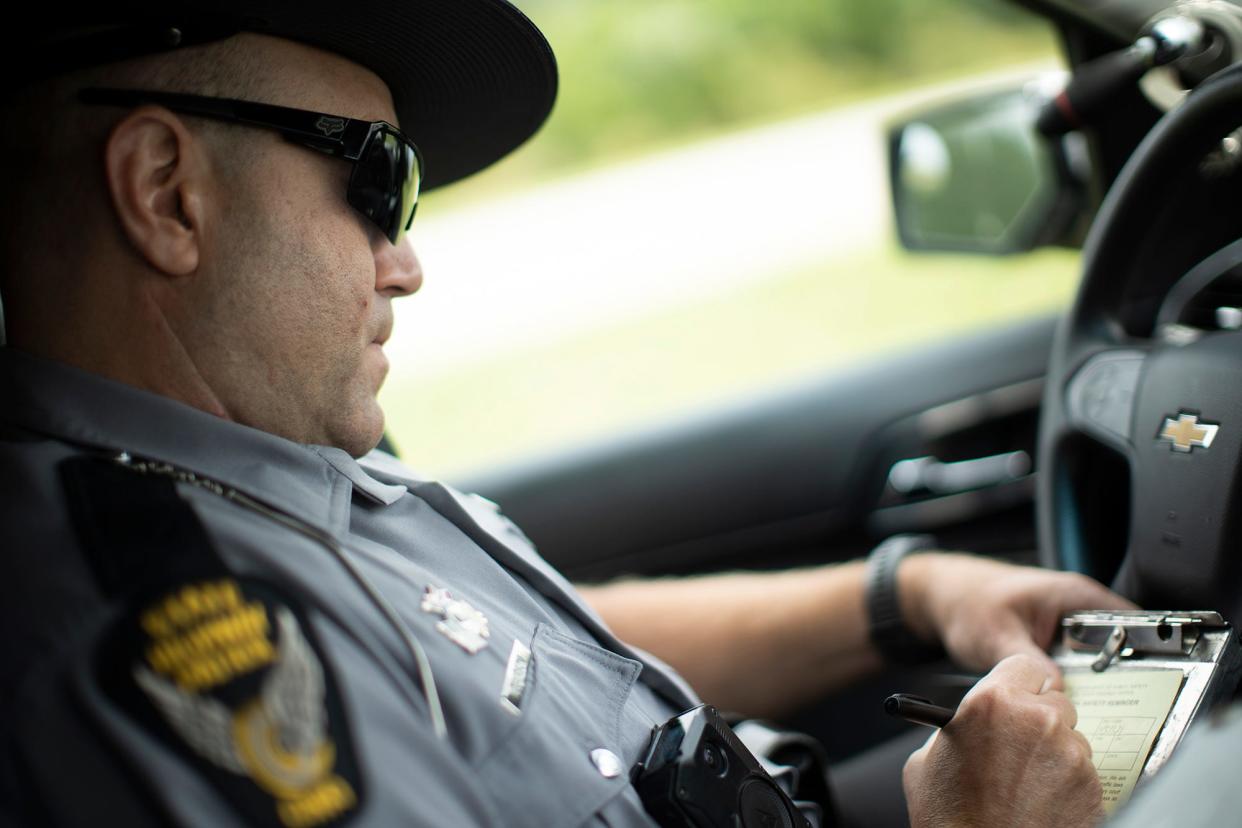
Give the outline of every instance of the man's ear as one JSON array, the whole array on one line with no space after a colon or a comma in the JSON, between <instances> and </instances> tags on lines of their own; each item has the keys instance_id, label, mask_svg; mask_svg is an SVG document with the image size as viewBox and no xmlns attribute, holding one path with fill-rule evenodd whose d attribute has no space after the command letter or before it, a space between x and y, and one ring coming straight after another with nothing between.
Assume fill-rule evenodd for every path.
<instances>
[{"instance_id":1,"label":"man's ear","mask_svg":"<svg viewBox=\"0 0 1242 828\"><path fill-rule=\"evenodd\" d=\"M171 276L186 276L198 269L209 172L203 145L173 113L159 107L144 106L130 113L111 130L105 147L105 165L108 190L121 227L132 245L154 268Z\"/></svg>"}]
</instances>

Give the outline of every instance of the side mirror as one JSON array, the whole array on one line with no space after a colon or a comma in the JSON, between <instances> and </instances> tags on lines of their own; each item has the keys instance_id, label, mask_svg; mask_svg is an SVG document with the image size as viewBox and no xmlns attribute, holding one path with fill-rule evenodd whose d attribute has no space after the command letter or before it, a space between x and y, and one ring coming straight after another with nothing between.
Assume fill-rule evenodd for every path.
<instances>
[{"instance_id":1,"label":"side mirror","mask_svg":"<svg viewBox=\"0 0 1242 828\"><path fill-rule=\"evenodd\" d=\"M929 109L892 127L889 134L890 179L900 243L908 249L1003 254L1022 252L1046 245L1079 246L1087 221L1087 183L1091 175L1084 138L1076 133L1050 140L1035 129L1035 121L1046 97L1035 83L979 95Z\"/></svg>"}]
</instances>

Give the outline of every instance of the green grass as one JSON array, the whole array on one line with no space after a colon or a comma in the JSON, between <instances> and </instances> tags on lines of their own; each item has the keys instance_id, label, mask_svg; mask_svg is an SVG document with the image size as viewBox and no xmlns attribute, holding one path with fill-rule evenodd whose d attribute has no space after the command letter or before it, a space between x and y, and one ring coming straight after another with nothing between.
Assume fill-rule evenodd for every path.
<instances>
[{"instance_id":1,"label":"green grass","mask_svg":"<svg viewBox=\"0 0 1242 828\"><path fill-rule=\"evenodd\" d=\"M1005 259L958 256L914 256L887 248L802 269L699 302L548 345L510 352L439 376L414 380L391 377L381 396L391 433L406 460L426 473L443 476L589 440L751 394L820 372L844 368L856 361L997 322L1066 306L1077 279L1077 254L1054 250Z\"/></svg>"}]
</instances>

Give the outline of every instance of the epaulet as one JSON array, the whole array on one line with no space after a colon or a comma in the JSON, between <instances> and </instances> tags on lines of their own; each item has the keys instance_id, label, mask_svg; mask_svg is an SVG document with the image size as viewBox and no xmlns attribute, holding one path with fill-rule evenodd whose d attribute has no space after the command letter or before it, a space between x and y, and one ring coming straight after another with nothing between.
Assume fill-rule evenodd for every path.
<instances>
[{"instance_id":1,"label":"epaulet","mask_svg":"<svg viewBox=\"0 0 1242 828\"><path fill-rule=\"evenodd\" d=\"M61 462L59 469L71 518L89 566L103 594L114 599L138 592L153 582L185 579L222 571L223 565L198 517L177 492L175 481L168 477L138 473L110 458L82 454Z\"/></svg>"}]
</instances>

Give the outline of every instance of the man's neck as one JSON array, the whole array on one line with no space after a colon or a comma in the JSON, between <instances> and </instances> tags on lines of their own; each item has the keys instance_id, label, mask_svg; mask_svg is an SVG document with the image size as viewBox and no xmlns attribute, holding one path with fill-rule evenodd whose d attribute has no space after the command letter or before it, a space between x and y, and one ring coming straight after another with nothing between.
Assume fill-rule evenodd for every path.
<instances>
[{"instance_id":1,"label":"man's neck","mask_svg":"<svg viewBox=\"0 0 1242 828\"><path fill-rule=\"evenodd\" d=\"M80 296L62 306L60 315L25 313L9 327L8 346L32 355L57 361L191 406L224 419L234 419L202 375L191 354L168 320L158 302L145 294L114 296Z\"/></svg>"}]
</instances>

